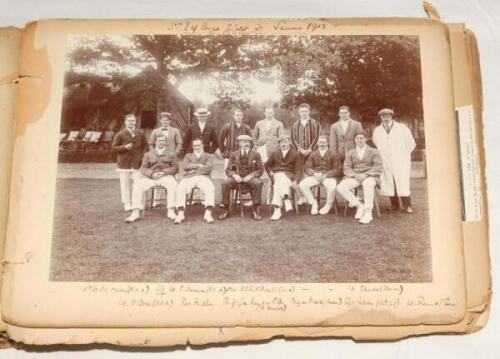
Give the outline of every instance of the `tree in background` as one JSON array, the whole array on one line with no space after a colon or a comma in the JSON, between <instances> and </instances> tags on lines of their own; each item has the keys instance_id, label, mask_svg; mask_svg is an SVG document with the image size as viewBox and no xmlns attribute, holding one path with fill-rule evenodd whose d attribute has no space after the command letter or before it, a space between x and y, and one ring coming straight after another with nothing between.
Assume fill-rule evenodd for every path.
<instances>
[{"instance_id":1,"label":"tree in background","mask_svg":"<svg viewBox=\"0 0 500 359\"><path fill-rule=\"evenodd\" d=\"M322 121L324 127L336 120L338 106L349 105L355 117L367 124L373 124L377 121L376 114L381 107L393 107L400 118L422 119L422 92L418 38L409 36L212 36L139 35L131 37L111 36L76 37L69 51L66 86L86 84L90 92L99 91L100 95L88 94L92 98L100 99L95 106L105 105L106 110L100 111L101 122L120 115L120 104L125 103L128 111L140 108L175 108L179 87L184 81L200 79L211 79L210 94L213 99L212 107L220 107L222 112L234 106L243 107L252 117L258 117L256 110L264 107L251 99L257 89L251 85L255 80L278 83L280 93L278 106L292 114L301 102L308 102L312 107L314 116ZM179 125L181 129L187 125L188 115L180 111Z\"/></svg>"}]
</instances>

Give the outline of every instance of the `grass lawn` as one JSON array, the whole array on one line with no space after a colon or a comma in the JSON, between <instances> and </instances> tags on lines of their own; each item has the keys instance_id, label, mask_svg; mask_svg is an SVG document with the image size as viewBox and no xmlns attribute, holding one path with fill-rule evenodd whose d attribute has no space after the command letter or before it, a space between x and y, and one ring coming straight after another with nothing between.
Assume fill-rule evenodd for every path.
<instances>
[{"instance_id":1,"label":"grass lawn","mask_svg":"<svg viewBox=\"0 0 500 359\"><path fill-rule=\"evenodd\" d=\"M60 281L189 282L432 282L432 272L426 179L412 179L412 201L416 212L412 215L382 211L382 219L377 218L369 225L359 225L351 213L345 218L341 209L339 215L309 216L304 208L298 217L291 213L278 222L270 222L267 207L262 209L263 222L252 221L249 212L245 219L239 218L239 211L229 219L208 224L202 220L203 210L199 204L187 211L187 220L179 226L167 219L165 207L158 207L146 212L146 218L132 224L124 223L125 214L120 203L118 179L58 179L55 211L50 280ZM216 180L216 200L220 198L220 180ZM388 199L380 198L381 208L388 206ZM221 209L216 209L214 213L217 217Z\"/></svg>"}]
</instances>

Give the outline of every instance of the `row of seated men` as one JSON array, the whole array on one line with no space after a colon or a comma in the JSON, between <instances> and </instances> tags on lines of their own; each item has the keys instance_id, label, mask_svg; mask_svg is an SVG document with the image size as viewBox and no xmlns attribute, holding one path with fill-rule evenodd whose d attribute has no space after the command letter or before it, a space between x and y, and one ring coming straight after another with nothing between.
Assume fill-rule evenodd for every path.
<instances>
[{"instance_id":1,"label":"row of seated men","mask_svg":"<svg viewBox=\"0 0 500 359\"><path fill-rule=\"evenodd\" d=\"M292 153L297 153L301 163L301 177L294 176L296 171L288 169L287 177L298 186L308 159L318 157L317 152L313 157L313 152L320 147L320 123L310 117L310 105L302 104L298 107L299 118L291 127L291 136L284 136L283 124L274 118L273 109L268 107L264 112L265 118L257 122L253 131L246 125L242 123L243 113L237 107L233 112L233 120L222 127L219 140L207 118L211 113L206 109L198 109L194 114L197 120L187 130L183 140L178 129L170 126L171 114L161 113L161 127L154 130L149 138L149 148L153 151L157 137L166 137L166 152L178 155L184 150L189 154L195 152L193 147L194 139L201 139L203 153L215 154L225 158L225 169L230 181L243 178L232 170L234 164L230 164L231 156L240 146L239 136L252 136L252 148L259 154L261 162L265 163L269 173L273 172L272 167L280 150L287 153L283 146L292 147ZM390 109L381 109L378 114L382 123L374 130L372 139L383 162L383 172L380 177L372 176L381 182L380 188L384 195L390 197L392 210L399 209L399 198L402 202L402 209L408 213L412 213L410 198L411 153L415 147L415 142L408 128L393 119L394 111ZM122 202L126 211L131 210L130 183L137 175L148 143L142 131L136 128L136 117L129 113L125 118L125 128L116 134L111 149L117 154L117 170L120 180ZM322 137L322 146L330 147L328 152L336 158L340 168L339 172L345 172L342 167L346 159L354 162L361 157L364 161L365 150L361 149L357 151L358 157L349 158L349 154L355 147L355 136L363 131L361 123L350 118L349 108L342 105L339 109L339 120L331 125L328 137ZM306 178L309 183L320 182L326 187L334 181L322 179L322 175L313 173ZM281 218L281 211L278 207L273 212L273 218ZM365 175L352 175L357 182L365 180ZM317 205L307 197L314 215ZM277 175L277 183L286 182L281 175ZM298 199L299 204L307 195L307 191L299 191L305 194ZM284 197L285 208L289 208L288 198ZM358 207L356 200L351 198L350 204ZM368 156L372 156L373 148L369 147ZM329 175L323 177L340 179L341 178ZM346 181L347 184L355 185L355 181ZM256 210L254 218L261 217ZM223 202L227 202L227 197L223 197ZM328 206L321 211L327 211ZM321 152L322 161L325 161Z\"/></svg>"},{"instance_id":2,"label":"row of seated men","mask_svg":"<svg viewBox=\"0 0 500 359\"><path fill-rule=\"evenodd\" d=\"M261 178L266 170L270 178L273 189L271 203L274 208L270 220L278 220L283 216L282 207L286 211L292 210L291 196L293 188L299 188L311 205L311 214L329 214L334 202L336 190L346 199L350 207L357 207L355 217L363 224L369 224L373 218L372 213L375 186L382 171L382 160L377 150L366 145L366 137L362 131L355 135L356 148L349 151L342 166L335 154L328 149L328 138L322 135L318 140L318 148L309 156L304 164L298 152L290 147L290 135L284 134L278 139L279 149L272 153L264 166L259 152L252 148L252 137L245 135L238 136L239 149L231 153L226 170L227 177L222 184L222 205L225 211L218 217L221 221L229 216L230 190L239 186L246 186L251 193L252 209L252 217L256 220L261 220L260 209L263 183ZM204 152L202 140L197 138L192 141L193 152L186 155L181 165L184 173L179 182L174 179L179 170L179 162L174 152L168 152L165 146L166 140L165 136L157 136L155 142L155 148L145 154L140 170L141 176L135 179L132 192L132 212L125 222L134 222L140 218L140 211L144 205L144 193L154 186L161 186L167 189L167 216L177 224L182 223L185 219L186 196L196 187L203 193L205 209L204 220L209 223L214 222L212 213L215 203L215 188L210 176L213 166L214 155ZM326 190L326 203L320 210L311 188L322 184ZM364 200L360 200L351 190L360 186L363 188ZM302 171L306 175L301 181ZM340 180L343 172L344 178Z\"/></svg>"}]
</instances>

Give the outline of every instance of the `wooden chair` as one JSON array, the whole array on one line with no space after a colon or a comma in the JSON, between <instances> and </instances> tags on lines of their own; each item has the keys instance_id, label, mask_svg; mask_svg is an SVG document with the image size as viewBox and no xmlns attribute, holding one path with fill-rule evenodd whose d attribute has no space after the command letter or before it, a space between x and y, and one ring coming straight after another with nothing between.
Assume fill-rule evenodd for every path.
<instances>
[{"instance_id":1,"label":"wooden chair","mask_svg":"<svg viewBox=\"0 0 500 359\"><path fill-rule=\"evenodd\" d=\"M375 185L374 192L374 207L377 218L381 218L381 215L379 201L379 187ZM347 214L348 208L348 202L346 201L344 205L344 216L348 215ZM362 185L354 189L354 193L357 197L358 191L358 190L362 190Z\"/></svg>"},{"instance_id":2,"label":"wooden chair","mask_svg":"<svg viewBox=\"0 0 500 359\"><path fill-rule=\"evenodd\" d=\"M272 179L270 175L269 178L270 180L267 193L267 203L272 214L273 207L272 209L272 204L273 190L274 184ZM297 204L297 200L296 200L298 196L296 194L297 189L293 187L292 186L291 192L291 196L290 200L292 201L292 205L295 211L295 214L298 215L299 213L299 208Z\"/></svg>"},{"instance_id":3,"label":"wooden chair","mask_svg":"<svg viewBox=\"0 0 500 359\"><path fill-rule=\"evenodd\" d=\"M244 198L243 196L251 193L251 190L249 186L239 183L236 188L232 188L230 192L230 198L229 209L230 213L239 202L240 208L240 214L241 218L244 218L244 203L247 202L251 201L251 197L249 198Z\"/></svg>"},{"instance_id":4,"label":"wooden chair","mask_svg":"<svg viewBox=\"0 0 500 359\"><path fill-rule=\"evenodd\" d=\"M164 192L164 196L155 200L158 202L163 202L167 203L166 194L167 196L167 190L164 186L156 185L154 186L144 193L142 213L142 217L146 216L145 215L146 209L152 209L153 207L153 203L155 199L155 192L158 191L162 191Z\"/></svg>"},{"instance_id":5,"label":"wooden chair","mask_svg":"<svg viewBox=\"0 0 500 359\"><path fill-rule=\"evenodd\" d=\"M322 200L321 193L321 185L315 185L317 186L313 186L311 189L313 192L316 191L316 200L318 204L318 207L321 208L321 198ZM336 196L336 192L335 195L333 206L334 212L336 216L338 213L338 206ZM310 203L308 206L309 212L310 214L311 207Z\"/></svg>"}]
</instances>

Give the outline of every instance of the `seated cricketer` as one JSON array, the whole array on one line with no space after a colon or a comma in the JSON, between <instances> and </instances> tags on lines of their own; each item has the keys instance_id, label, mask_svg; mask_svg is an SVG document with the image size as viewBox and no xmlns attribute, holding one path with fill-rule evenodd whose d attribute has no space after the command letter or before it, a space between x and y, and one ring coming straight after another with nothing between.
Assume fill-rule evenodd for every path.
<instances>
[{"instance_id":1,"label":"seated cricketer","mask_svg":"<svg viewBox=\"0 0 500 359\"><path fill-rule=\"evenodd\" d=\"M134 180L132 195L132 212L130 216L126 218L125 222L133 222L139 219L141 209L144 205L144 196L145 192L155 186L163 186L167 191L167 217L173 220L176 218L175 209L175 200L177 183L174 176L178 171L179 167L177 158L175 153L167 151L166 144L167 140L165 136L156 136L155 148L145 154L140 169L141 177Z\"/></svg>"},{"instance_id":2,"label":"seated cricketer","mask_svg":"<svg viewBox=\"0 0 500 359\"><path fill-rule=\"evenodd\" d=\"M348 201L349 207L357 207L355 218L362 224L369 224L373 219L372 212L374 200L374 194L375 188L380 181L379 177L383 170L383 163L379 151L366 144L366 137L364 132L358 132L354 138L355 144L355 148L347 152L343 168L345 177L337 187L338 192ZM361 186L363 188L364 198L363 204L358 197L354 195L353 190Z\"/></svg>"},{"instance_id":3,"label":"seated cricketer","mask_svg":"<svg viewBox=\"0 0 500 359\"><path fill-rule=\"evenodd\" d=\"M177 225L185 220L184 210L186 199L186 195L190 193L193 188L199 188L204 195L205 214L203 219L208 223L214 222L212 215L212 209L214 205L215 190L214 185L210 177L213 166L213 155L209 153L204 152L203 142L199 137L192 141L193 152L186 154L182 166L185 174L177 186L176 199L178 212L175 221Z\"/></svg>"},{"instance_id":4,"label":"seated cricketer","mask_svg":"<svg viewBox=\"0 0 500 359\"><path fill-rule=\"evenodd\" d=\"M237 139L239 143L239 149L230 153L226 172L227 178L222 184L222 203L225 210L219 219L226 219L229 215L229 206L231 189L237 187L238 185L245 186L250 189L251 193L253 208L252 215L255 220L261 220L259 209L261 198L263 183L260 178L264 171L264 169L260 155L257 151L250 148L251 146L252 137L248 135L239 135Z\"/></svg>"},{"instance_id":5,"label":"seated cricketer","mask_svg":"<svg viewBox=\"0 0 500 359\"><path fill-rule=\"evenodd\" d=\"M338 178L342 175L342 168L335 153L328 148L329 138L326 136L320 136L317 143L318 148L310 154L306 161L304 172L306 176L300 183L299 186L306 199L311 206L311 215L318 215L318 203L311 190L313 186L324 185L327 194L326 203L319 211L320 214L324 215L329 213L335 200L335 192Z\"/></svg>"},{"instance_id":6,"label":"seated cricketer","mask_svg":"<svg viewBox=\"0 0 500 359\"><path fill-rule=\"evenodd\" d=\"M290 195L292 190L297 187L297 179L300 178L302 169L301 162L301 158L296 150L291 148L290 135L285 134L278 138L279 149L272 153L265 165L265 167L272 181L273 189L272 205L274 206L274 210L270 220L279 220L282 215L281 209L283 201L287 212L293 209L290 199Z\"/></svg>"}]
</instances>

